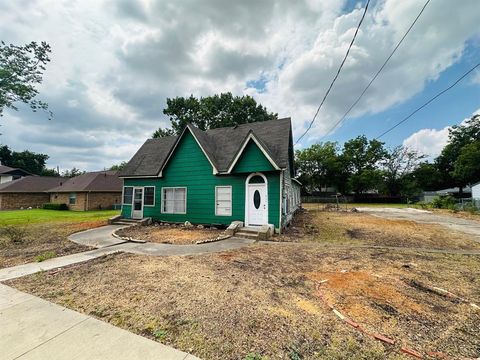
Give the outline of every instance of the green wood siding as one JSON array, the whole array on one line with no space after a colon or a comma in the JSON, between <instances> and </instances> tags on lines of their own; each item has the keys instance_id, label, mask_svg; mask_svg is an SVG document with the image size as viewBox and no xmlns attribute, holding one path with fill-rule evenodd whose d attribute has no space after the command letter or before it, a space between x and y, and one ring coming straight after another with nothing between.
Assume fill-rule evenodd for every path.
<instances>
[{"instance_id":1,"label":"green wood siding","mask_svg":"<svg viewBox=\"0 0 480 360\"><path fill-rule=\"evenodd\" d=\"M240 158L236 164L233 170L234 173L245 173L271 171L275 170L272 165L259 148L253 140L250 140L246 146Z\"/></svg>"},{"instance_id":2,"label":"green wood siding","mask_svg":"<svg viewBox=\"0 0 480 360\"><path fill-rule=\"evenodd\" d=\"M188 221L199 224L222 224L227 225L236 220L244 221L245 211L245 183L248 173L229 175L213 175L212 167L191 134L186 132L177 147L172 157L163 171L163 178L124 179L124 186L155 186L155 207L144 207L144 217L151 217L157 220L173 222L183 222ZM161 187L187 187L187 214L161 214ZM268 181L269 213L269 222L277 228L279 227L280 171L271 171L267 172L262 170ZM215 216L215 186L223 186L232 185L232 216ZM122 216L131 217L131 206L125 205L122 208ZM253 172L261 170L255 168Z\"/></svg>"}]
</instances>

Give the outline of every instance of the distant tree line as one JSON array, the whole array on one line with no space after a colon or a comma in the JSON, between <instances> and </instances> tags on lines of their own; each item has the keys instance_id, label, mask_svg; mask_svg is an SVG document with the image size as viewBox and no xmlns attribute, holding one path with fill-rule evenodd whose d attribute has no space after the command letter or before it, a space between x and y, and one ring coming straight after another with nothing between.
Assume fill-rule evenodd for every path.
<instances>
[{"instance_id":1,"label":"distant tree line","mask_svg":"<svg viewBox=\"0 0 480 360\"><path fill-rule=\"evenodd\" d=\"M409 197L426 190L437 190L445 188L456 187L462 189L467 185L480 181L480 115L476 115L460 125L453 126L449 130L449 140L439 156L431 162L425 160L425 156L404 146L399 146L392 149L386 148L384 143L377 140L370 140L363 136L359 136L346 142L341 146L336 142L326 142L313 145L305 149L296 151L296 166L300 181L304 184L304 189L307 193L318 192L327 187L332 187L342 194L351 193L358 195L374 190L383 195Z\"/></svg>"}]
</instances>

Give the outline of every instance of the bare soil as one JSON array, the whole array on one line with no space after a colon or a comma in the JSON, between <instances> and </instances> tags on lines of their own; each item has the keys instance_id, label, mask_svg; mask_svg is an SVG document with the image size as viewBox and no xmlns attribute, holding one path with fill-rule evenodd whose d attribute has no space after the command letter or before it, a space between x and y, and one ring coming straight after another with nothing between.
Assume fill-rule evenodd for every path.
<instances>
[{"instance_id":1,"label":"bare soil","mask_svg":"<svg viewBox=\"0 0 480 360\"><path fill-rule=\"evenodd\" d=\"M55 256L62 256L74 253L90 250L91 248L74 243L68 240L67 236L73 233L100 226L105 225L105 221L99 220L100 221L78 222L55 222L19 225L12 225L18 232L19 238L14 241L5 233L4 229L0 229L0 268L9 267L26 263L36 261L35 257L48 253Z\"/></svg>"},{"instance_id":2,"label":"bare soil","mask_svg":"<svg viewBox=\"0 0 480 360\"><path fill-rule=\"evenodd\" d=\"M369 245L444 249L454 249L475 250L480 249L480 244L470 235L448 229L440 225L432 224L423 224L408 220L389 219L362 213L342 212L310 211L313 217L312 224L320 232L309 240L327 244L336 244Z\"/></svg>"},{"instance_id":3,"label":"bare soil","mask_svg":"<svg viewBox=\"0 0 480 360\"><path fill-rule=\"evenodd\" d=\"M10 281L13 286L76 310L89 314L123 328L191 353L205 359L263 359L407 359L406 355L400 353L400 346L406 346L420 352L427 359L478 357L480 350L480 311L469 304L480 304L480 262L478 256L409 253L361 249L353 250L328 248L323 245L357 240L346 233L347 229L360 229L369 235L361 240L381 243L393 233L408 235L410 245L429 238L426 234L436 230L424 225L416 227L408 222L391 223L363 214L314 213L310 214L319 233L305 237L295 243L258 244L234 251L198 256L158 258L122 254L99 259L55 272L47 272ZM328 306L333 306L371 333L377 333L395 339L395 345L388 345L358 331L336 317ZM431 287L439 287L456 294L468 302L430 291ZM440 231L434 234L440 244L448 244L452 239L447 231ZM325 232L324 224L331 224Z\"/></svg>"},{"instance_id":4,"label":"bare soil","mask_svg":"<svg viewBox=\"0 0 480 360\"><path fill-rule=\"evenodd\" d=\"M140 240L144 240L149 242L181 245L190 244L194 244L198 241L207 240L213 240L223 233L223 231L215 228L204 228L200 229L196 227L189 228L178 225L173 225L163 224L165 225L136 226L123 229L116 233L121 236L128 237Z\"/></svg>"}]
</instances>

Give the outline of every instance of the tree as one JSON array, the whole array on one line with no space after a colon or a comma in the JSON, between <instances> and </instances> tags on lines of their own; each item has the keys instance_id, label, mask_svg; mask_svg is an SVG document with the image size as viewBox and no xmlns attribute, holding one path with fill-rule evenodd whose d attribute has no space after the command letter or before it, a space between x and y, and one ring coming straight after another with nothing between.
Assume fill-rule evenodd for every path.
<instances>
[{"instance_id":1,"label":"tree","mask_svg":"<svg viewBox=\"0 0 480 360\"><path fill-rule=\"evenodd\" d=\"M86 172L79 169L75 167L74 167L70 170L64 170L61 175L62 177L66 177L70 178L81 175L86 173Z\"/></svg>"},{"instance_id":2,"label":"tree","mask_svg":"<svg viewBox=\"0 0 480 360\"><path fill-rule=\"evenodd\" d=\"M421 162L416 168L409 176L415 183L418 188L425 191L432 191L437 190L441 188L443 184L442 175L439 170L435 163Z\"/></svg>"},{"instance_id":3,"label":"tree","mask_svg":"<svg viewBox=\"0 0 480 360\"><path fill-rule=\"evenodd\" d=\"M118 171L123 169L127 164L127 162L126 161L122 161L120 164L116 164L111 166L109 169L109 170L114 171Z\"/></svg>"},{"instance_id":4,"label":"tree","mask_svg":"<svg viewBox=\"0 0 480 360\"><path fill-rule=\"evenodd\" d=\"M49 156L45 154L41 154L32 152L27 150L20 152L13 151L6 145L2 145L4 146L0 146L0 162L4 165L9 166L15 168L20 168L24 170L33 174L50 176L52 174L50 170L46 169L46 161L48 160Z\"/></svg>"},{"instance_id":5,"label":"tree","mask_svg":"<svg viewBox=\"0 0 480 360\"><path fill-rule=\"evenodd\" d=\"M197 98L192 95L187 98L182 97L170 98L167 99L167 106L162 112L168 116L171 123L171 128L164 129L160 128L153 133L153 137L161 137L181 134L180 133L189 122L202 130L231 126L247 123L277 119L277 114L268 112L266 108L259 104L250 95L242 96L234 96L230 92L212 96Z\"/></svg>"},{"instance_id":6,"label":"tree","mask_svg":"<svg viewBox=\"0 0 480 360\"><path fill-rule=\"evenodd\" d=\"M454 164L454 168L452 174L455 179L460 183L465 184L471 184L476 182L480 180L480 139L474 142L464 146L462 148L459 155Z\"/></svg>"},{"instance_id":7,"label":"tree","mask_svg":"<svg viewBox=\"0 0 480 360\"><path fill-rule=\"evenodd\" d=\"M299 175L299 179L302 183L307 191L311 192L316 191L321 191L322 187L334 186L338 190L343 191L345 187L345 181L341 181L344 179L342 165L339 156L338 144L335 142L327 142L316 144L304 149L296 151L296 168Z\"/></svg>"},{"instance_id":8,"label":"tree","mask_svg":"<svg viewBox=\"0 0 480 360\"><path fill-rule=\"evenodd\" d=\"M383 170L384 181L387 192L390 196L406 195L410 195L411 189L413 188L412 179L409 175L418 167L421 161L426 156L418 154L419 153L404 146L397 146L386 153L384 158L381 162Z\"/></svg>"},{"instance_id":9,"label":"tree","mask_svg":"<svg viewBox=\"0 0 480 360\"><path fill-rule=\"evenodd\" d=\"M0 43L0 116L2 116L4 108L9 108L14 110L18 110L16 103L21 102L29 105L31 109L35 112L39 109L48 111L48 104L34 98L39 94L35 86L42 82L43 73L46 69L46 64L50 61L49 56L51 49L49 45L45 42L38 43L32 42L23 46L19 46L11 44L7 46L2 40ZM52 113L48 112L51 119Z\"/></svg>"},{"instance_id":10,"label":"tree","mask_svg":"<svg viewBox=\"0 0 480 360\"><path fill-rule=\"evenodd\" d=\"M459 157L464 147L477 141L480 139L480 115L475 115L460 125L454 125L449 130L449 139L448 143L444 148L439 156L435 159L435 163L442 177L443 187L453 187L457 186L461 189L468 184L458 171L455 174L455 163Z\"/></svg>"},{"instance_id":11,"label":"tree","mask_svg":"<svg viewBox=\"0 0 480 360\"><path fill-rule=\"evenodd\" d=\"M364 136L360 136L345 142L341 159L346 170L351 174L348 181L351 188L357 195L368 190L376 189L380 186L382 177L381 171L378 168L378 164L386 157L387 153L384 147L384 143L377 140L369 140Z\"/></svg>"}]
</instances>

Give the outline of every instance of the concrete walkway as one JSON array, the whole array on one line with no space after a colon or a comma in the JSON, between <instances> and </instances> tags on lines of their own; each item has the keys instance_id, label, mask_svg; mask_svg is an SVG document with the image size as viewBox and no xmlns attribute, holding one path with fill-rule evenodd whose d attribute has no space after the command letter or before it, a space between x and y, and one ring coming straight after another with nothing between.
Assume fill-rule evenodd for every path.
<instances>
[{"instance_id":1,"label":"concrete walkway","mask_svg":"<svg viewBox=\"0 0 480 360\"><path fill-rule=\"evenodd\" d=\"M123 225L108 225L73 234L68 237L68 239L79 244L101 248L109 247L116 250L135 254L158 256L170 256L195 255L218 252L236 249L246 246L255 242L256 240L234 237L219 241L201 244L183 245L161 244L148 242L142 243L129 242L118 239L112 235L113 232L126 226Z\"/></svg>"},{"instance_id":2,"label":"concrete walkway","mask_svg":"<svg viewBox=\"0 0 480 360\"><path fill-rule=\"evenodd\" d=\"M1 360L28 359L69 360L81 359L95 360L99 359L106 360L158 359L167 360L190 360L199 359L194 356L172 348L82 314L0 284L0 356Z\"/></svg>"},{"instance_id":3,"label":"concrete walkway","mask_svg":"<svg viewBox=\"0 0 480 360\"><path fill-rule=\"evenodd\" d=\"M24 264L7 268L0 269L0 282L28 275L42 271L46 271L78 263L84 262L103 256L119 252L123 250L113 247L103 248L59 257L46 260L42 262L36 262Z\"/></svg>"}]
</instances>

